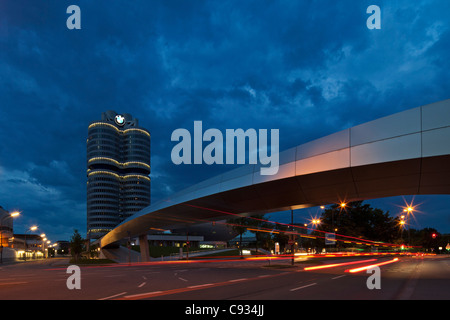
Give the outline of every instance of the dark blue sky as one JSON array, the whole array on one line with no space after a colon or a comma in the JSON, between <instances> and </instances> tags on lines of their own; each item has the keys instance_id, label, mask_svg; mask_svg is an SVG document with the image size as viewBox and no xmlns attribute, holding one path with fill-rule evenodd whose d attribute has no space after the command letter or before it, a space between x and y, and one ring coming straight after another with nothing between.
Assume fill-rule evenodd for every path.
<instances>
[{"instance_id":1,"label":"dark blue sky","mask_svg":"<svg viewBox=\"0 0 450 320\"><path fill-rule=\"evenodd\" d=\"M450 2L446 0L383 0L207 1L184 0L180 1L36 1L2 0L0 8L0 205L9 210L18 209L24 214L15 221L15 233L21 233L34 223L53 240L68 239L76 227L84 235L86 231L86 143L88 122L99 119L102 112L110 109L135 116L152 133L152 200L156 201L191 184L228 170L230 166L175 166L170 159L172 131L178 128L193 129L193 120L202 120L204 128L271 128L280 130L280 151L355 125L410 108L450 98ZM413 228L435 227L441 232L450 232L449 196L415 196L414 203L420 205ZM412 201L413 196L367 201L396 215L405 201ZM381 8L382 29L368 30L366 8L373 3ZM66 7L76 3L81 9L81 30L68 30ZM297 221L315 214L315 208L296 212Z\"/></svg>"}]
</instances>

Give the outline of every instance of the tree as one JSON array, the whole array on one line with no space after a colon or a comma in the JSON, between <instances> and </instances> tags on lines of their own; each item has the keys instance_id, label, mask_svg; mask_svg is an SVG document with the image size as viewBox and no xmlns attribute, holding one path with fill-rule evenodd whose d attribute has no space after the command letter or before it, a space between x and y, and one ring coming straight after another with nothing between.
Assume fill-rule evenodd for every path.
<instances>
[{"instance_id":1,"label":"tree","mask_svg":"<svg viewBox=\"0 0 450 320\"><path fill-rule=\"evenodd\" d=\"M321 219L322 223L321 227L326 232L335 232L336 228L338 233L348 236L377 241L392 243L399 237L399 223L398 218L394 218L389 215L389 211L385 212L381 209L373 208L368 204L363 204L363 201L348 202L344 208L339 205L334 205L330 208L324 211Z\"/></svg>"},{"instance_id":2,"label":"tree","mask_svg":"<svg viewBox=\"0 0 450 320\"><path fill-rule=\"evenodd\" d=\"M264 215L262 214L258 214L260 215L255 215L248 219L247 223L247 227L251 227L254 229L250 230L254 235L255 233L256 243L256 252L258 249L258 244L261 244L261 247L267 249L270 245L272 241L271 233L267 230L271 228L271 224L264 220ZM259 229L262 231L255 231Z\"/></svg>"},{"instance_id":3,"label":"tree","mask_svg":"<svg viewBox=\"0 0 450 320\"><path fill-rule=\"evenodd\" d=\"M440 237L440 234L436 229L432 228L424 228L420 230L412 229L410 230L411 236L411 245L415 246L419 246L428 251L435 251L438 246L439 241ZM434 234L435 236L432 235Z\"/></svg>"},{"instance_id":4,"label":"tree","mask_svg":"<svg viewBox=\"0 0 450 320\"><path fill-rule=\"evenodd\" d=\"M89 250L89 256L91 259L94 258L98 258L99 254L99 246L98 244L96 245L90 245Z\"/></svg>"},{"instance_id":5,"label":"tree","mask_svg":"<svg viewBox=\"0 0 450 320\"><path fill-rule=\"evenodd\" d=\"M70 250L71 254L75 261L76 262L79 260L80 256L84 249L84 240L80 234L76 228L70 240Z\"/></svg>"},{"instance_id":6,"label":"tree","mask_svg":"<svg viewBox=\"0 0 450 320\"><path fill-rule=\"evenodd\" d=\"M260 214L249 217L244 217L228 219L227 223L231 225L234 232L238 234L240 239L239 241L240 255L242 255L242 236L247 230L255 234L256 242L256 251L258 248L259 243L263 248L269 248L270 244L272 240L271 233L267 230L272 226L268 222L263 219L265 216ZM248 230L249 227L252 230ZM259 228L262 231L258 231Z\"/></svg>"},{"instance_id":7,"label":"tree","mask_svg":"<svg viewBox=\"0 0 450 320\"><path fill-rule=\"evenodd\" d=\"M287 235L288 230L288 226L285 224L276 223L275 226L275 230L274 234L273 239L274 242L278 242L280 246L280 248L285 248L288 243L289 237L288 233ZM282 250L280 249L280 251L284 251Z\"/></svg>"},{"instance_id":8,"label":"tree","mask_svg":"<svg viewBox=\"0 0 450 320\"><path fill-rule=\"evenodd\" d=\"M248 219L245 217L239 217L241 218L236 218L228 219L226 224L230 224L232 227L233 232L237 233L240 237L239 244L239 249L241 257L242 255L242 234L246 232L247 231L247 227Z\"/></svg>"}]
</instances>

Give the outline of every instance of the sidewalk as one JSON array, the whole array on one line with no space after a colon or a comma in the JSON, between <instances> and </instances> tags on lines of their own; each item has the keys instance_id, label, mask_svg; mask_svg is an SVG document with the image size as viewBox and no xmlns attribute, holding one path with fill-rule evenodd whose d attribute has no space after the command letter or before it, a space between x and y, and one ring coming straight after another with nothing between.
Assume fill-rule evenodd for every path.
<instances>
[{"instance_id":1,"label":"sidewalk","mask_svg":"<svg viewBox=\"0 0 450 320\"><path fill-rule=\"evenodd\" d=\"M189 252L189 258L205 256L207 255L219 253L234 250L233 248L228 248L226 249L220 249L204 251L199 251ZM180 260L180 254L178 253L179 254L174 254L170 256L165 256L157 258L150 258L150 261L173 261ZM187 254L188 253L184 252L182 258L186 260Z\"/></svg>"},{"instance_id":2,"label":"sidewalk","mask_svg":"<svg viewBox=\"0 0 450 320\"><path fill-rule=\"evenodd\" d=\"M2 267L10 267L15 266L13 267L30 266L34 265L41 266L60 266L69 265L69 263L70 257L63 256L63 257L44 258L38 259L34 259L23 261L25 260L14 260L10 259L7 261L3 261L2 265L1 263L0 265L0 269Z\"/></svg>"},{"instance_id":3,"label":"sidewalk","mask_svg":"<svg viewBox=\"0 0 450 320\"><path fill-rule=\"evenodd\" d=\"M138 251L130 250L124 247L120 247L116 249L103 249L101 252L101 257L109 259L119 263L136 262L141 262L141 255ZM216 250L200 251L193 252L189 252L189 258L205 256L210 254L224 252L229 251L234 249L220 249ZM168 256L164 256L156 258L150 256L150 262L163 261L176 261L180 260L180 255L178 253ZM183 259L186 259L187 254L183 251Z\"/></svg>"}]
</instances>

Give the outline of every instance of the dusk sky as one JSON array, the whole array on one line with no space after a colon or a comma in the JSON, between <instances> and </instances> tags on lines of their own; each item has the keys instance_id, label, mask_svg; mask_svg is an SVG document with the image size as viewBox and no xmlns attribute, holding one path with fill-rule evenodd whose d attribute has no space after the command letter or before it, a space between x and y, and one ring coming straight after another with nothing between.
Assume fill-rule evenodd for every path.
<instances>
[{"instance_id":1,"label":"dusk sky","mask_svg":"<svg viewBox=\"0 0 450 320\"><path fill-rule=\"evenodd\" d=\"M14 221L14 233L22 233L34 223L52 240L68 240L76 228L84 237L86 233L86 152L87 128L90 122L101 119L101 113L108 110L132 114L151 134L151 196L153 203L195 183L232 169L231 165L174 165L171 160L171 133L178 128L193 130L193 121L202 120L204 128L279 129L281 151L350 127L401 111L450 98L450 0L383 0L208 1L180 0L110 1L39 1L1 0L0 9L0 205L8 210L20 210L23 215ZM441 233L450 233L450 196L411 196L365 201L396 216L406 201L419 205L412 228L434 227ZM68 6L77 4L81 10L81 29L69 30L66 25ZM381 29L367 29L367 7L374 4L381 8ZM296 210L296 223L318 213L316 208ZM268 215L272 219L290 219L285 213Z\"/></svg>"}]
</instances>

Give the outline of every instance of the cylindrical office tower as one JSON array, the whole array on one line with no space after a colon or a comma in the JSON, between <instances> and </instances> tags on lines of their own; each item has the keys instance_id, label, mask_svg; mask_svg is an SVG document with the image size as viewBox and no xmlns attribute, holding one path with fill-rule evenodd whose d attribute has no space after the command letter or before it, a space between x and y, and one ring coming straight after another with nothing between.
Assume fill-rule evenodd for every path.
<instances>
[{"instance_id":1,"label":"cylindrical office tower","mask_svg":"<svg viewBox=\"0 0 450 320\"><path fill-rule=\"evenodd\" d=\"M111 230L121 222L143 208L150 204L150 135L148 131L138 126L138 120L127 114L120 115L113 111L108 111L102 114L102 120L93 122L88 126L87 153L87 233L90 240L99 238Z\"/></svg>"}]
</instances>

